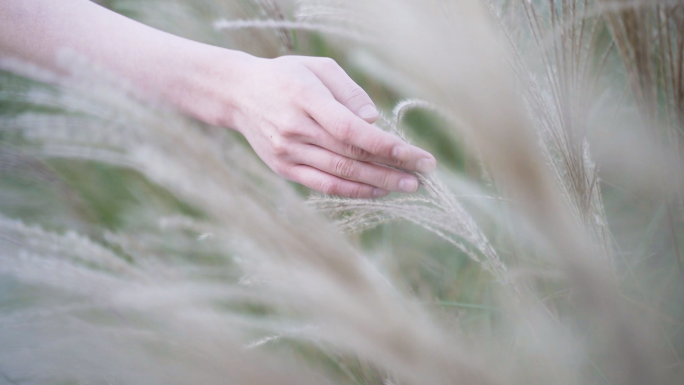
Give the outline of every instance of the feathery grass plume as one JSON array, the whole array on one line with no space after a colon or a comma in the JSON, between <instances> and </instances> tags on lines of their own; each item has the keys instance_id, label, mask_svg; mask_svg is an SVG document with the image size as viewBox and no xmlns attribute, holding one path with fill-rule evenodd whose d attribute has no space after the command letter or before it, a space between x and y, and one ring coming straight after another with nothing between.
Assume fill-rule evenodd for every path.
<instances>
[{"instance_id":1,"label":"feathery grass plume","mask_svg":"<svg viewBox=\"0 0 684 385\"><path fill-rule=\"evenodd\" d=\"M506 267L484 234L470 215L458 201L452 193L448 190L432 175L416 174L427 192L427 196L378 200L343 199L331 197L314 197L309 200L314 206L335 216L339 216L348 212L353 212L352 217L343 217L339 224L356 232L394 219L404 219L423 227L449 242L496 277L503 285L507 286L517 293L518 289L508 281ZM415 100L409 100L400 103L394 108L392 120L380 119L388 126L390 131L404 140L408 141L405 135L397 126L403 114L410 108L422 107L434 108L428 102ZM465 240L470 247L463 244L460 240Z\"/></svg>"},{"instance_id":2,"label":"feathery grass plume","mask_svg":"<svg viewBox=\"0 0 684 385\"><path fill-rule=\"evenodd\" d=\"M394 128L398 127L404 116L409 110L417 108L436 110L438 111L436 107L425 101L420 100L416 99L407 99L398 103L394 108L392 112L392 116L391 125Z\"/></svg>"},{"instance_id":3,"label":"feathery grass plume","mask_svg":"<svg viewBox=\"0 0 684 385\"><path fill-rule=\"evenodd\" d=\"M626 72L631 95L640 113L645 134L644 138L650 146L663 150L651 155L650 163L656 177L652 188L659 189L665 198L667 209L667 224L676 262L684 286L684 271L676 224L684 214L684 179L680 170L684 162L684 82L682 81L684 72L684 15L682 5L677 2L664 2L658 1L633 3L616 1L610 2L602 0L603 12Z\"/></svg>"},{"instance_id":4,"label":"feathery grass plume","mask_svg":"<svg viewBox=\"0 0 684 385\"><path fill-rule=\"evenodd\" d=\"M544 156L549 164L563 195L570 205L574 216L584 224L598 243L604 246L608 257L612 251L610 233L607 228L596 167L590 155L586 134L588 127L589 108L597 90L597 80L604 74L606 62L614 44L599 42L602 25L602 17L595 15L591 2L573 0L564 2L521 2L524 16L516 9L502 10L496 17L513 49L529 49L534 55L513 55L513 67L518 79L524 84L525 100L541 140ZM531 40L535 43L525 45L524 39ZM529 57L539 58L530 63Z\"/></svg>"},{"instance_id":5,"label":"feathery grass plume","mask_svg":"<svg viewBox=\"0 0 684 385\"><path fill-rule=\"evenodd\" d=\"M319 24L281 20L274 20L270 19L262 20L257 19L253 20L233 20L219 19L214 22L214 27L217 31L243 29L267 29L265 30L276 29L305 30L319 32L326 34L334 35L360 41L364 39L361 36L345 30L330 27L325 25Z\"/></svg>"},{"instance_id":6,"label":"feathery grass plume","mask_svg":"<svg viewBox=\"0 0 684 385\"><path fill-rule=\"evenodd\" d=\"M266 17L270 19L281 20L285 20L285 16L282 9L280 8L283 2L277 2L273 0L258 0L257 3L261 8ZM292 33L292 31L286 28L279 28L277 32L283 46L291 53L294 49L294 43Z\"/></svg>"}]
</instances>

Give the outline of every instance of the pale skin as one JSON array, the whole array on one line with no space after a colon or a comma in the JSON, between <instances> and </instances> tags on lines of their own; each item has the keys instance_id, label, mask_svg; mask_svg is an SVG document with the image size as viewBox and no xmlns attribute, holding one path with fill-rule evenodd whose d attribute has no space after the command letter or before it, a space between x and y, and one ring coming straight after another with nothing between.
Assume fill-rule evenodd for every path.
<instances>
[{"instance_id":1,"label":"pale skin","mask_svg":"<svg viewBox=\"0 0 684 385\"><path fill-rule=\"evenodd\" d=\"M332 59L297 56L286 56L273 59L258 58L242 52L220 48L184 39L149 27L120 15L87 0L0 0L0 56L24 59L57 70L56 61L58 49L65 47L71 49L132 82L150 95L162 98L189 116L209 124L234 129L244 135L260 158L274 171L285 178L326 194L358 198L377 198L386 196L391 191L411 193L419 190L418 178L405 171L430 172L436 167L435 158L426 151L410 145L372 125L379 113L370 98Z\"/></svg>"}]
</instances>

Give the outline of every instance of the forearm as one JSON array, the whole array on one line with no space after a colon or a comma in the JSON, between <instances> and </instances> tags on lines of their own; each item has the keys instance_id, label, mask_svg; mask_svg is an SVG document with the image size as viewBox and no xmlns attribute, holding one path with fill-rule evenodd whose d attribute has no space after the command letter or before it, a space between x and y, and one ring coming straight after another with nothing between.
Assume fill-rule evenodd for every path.
<instances>
[{"instance_id":1,"label":"forearm","mask_svg":"<svg viewBox=\"0 0 684 385\"><path fill-rule=\"evenodd\" d=\"M60 49L69 48L101 66L130 81L150 96L163 98L190 115L215 124L225 122L215 122L215 106L201 103L203 99L211 99L206 93L215 88L209 84L212 70L210 64L223 66L222 77L226 75L225 66L235 66L236 70L248 60L248 54L210 46L185 39L157 30L132 20L86 0L0 0L0 55L20 58L57 70L56 62Z\"/></svg>"}]
</instances>

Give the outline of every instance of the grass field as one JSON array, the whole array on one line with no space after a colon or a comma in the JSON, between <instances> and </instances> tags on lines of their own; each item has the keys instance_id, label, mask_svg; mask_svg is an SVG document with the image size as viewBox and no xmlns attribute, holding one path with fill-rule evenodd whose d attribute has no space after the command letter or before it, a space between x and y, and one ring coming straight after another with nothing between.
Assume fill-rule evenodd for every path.
<instances>
[{"instance_id":1,"label":"grass field","mask_svg":"<svg viewBox=\"0 0 684 385\"><path fill-rule=\"evenodd\" d=\"M434 153L440 169L433 175L419 175L424 188L414 197L395 194L375 202L321 196L273 175L236 132L200 124L164 107L141 101L102 69L75 54L66 54L65 68L79 76L56 87L32 80L43 72L25 65L5 65L0 84L0 384L350 383L355 384L680 384L684 379L684 86L684 9L680 4L595 1L426 1L112 0L101 4L145 23L182 36L266 57L293 54L332 57L366 90L384 113L377 125Z\"/></svg>"}]
</instances>

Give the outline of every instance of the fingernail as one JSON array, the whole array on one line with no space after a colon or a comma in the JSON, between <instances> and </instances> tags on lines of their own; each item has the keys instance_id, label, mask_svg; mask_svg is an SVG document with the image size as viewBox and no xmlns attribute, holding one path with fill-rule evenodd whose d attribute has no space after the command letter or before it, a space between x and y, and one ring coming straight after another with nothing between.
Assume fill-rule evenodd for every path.
<instances>
[{"instance_id":1,"label":"fingernail","mask_svg":"<svg viewBox=\"0 0 684 385\"><path fill-rule=\"evenodd\" d=\"M398 186L401 191L409 193L412 193L417 191L419 187L419 184L417 180L413 178L404 178L402 179L401 179Z\"/></svg>"},{"instance_id":2,"label":"fingernail","mask_svg":"<svg viewBox=\"0 0 684 385\"><path fill-rule=\"evenodd\" d=\"M403 146L398 146L393 149L392 153L392 157L398 160L405 161L409 159L410 155L410 150L408 146L405 146L401 145Z\"/></svg>"},{"instance_id":3,"label":"fingernail","mask_svg":"<svg viewBox=\"0 0 684 385\"><path fill-rule=\"evenodd\" d=\"M370 105L366 105L359 110L357 114L360 118L365 119L372 119L376 118L380 115L379 114L377 110L374 106Z\"/></svg>"},{"instance_id":4,"label":"fingernail","mask_svg":"<svg viewBox=\"0 0 684 385\"><path fill-rule=\"evenodd\" d=\"M423 173L428 173L433 171L436 167L436 163L434 159L428 158L422 158L417 161L416 166L416 171Z\"/></svg>"},{"instance_id":5,"label":"fingernail","mask_svg":"<svg viewBox=\"0 0 684 385\"><path fill-rule=\"evenodd\" d=\"M389 191L383 189L375 188L373 191L373 197L376 198L381 198L387 196L389 193Z\"/></svg>"}]
</instances>

